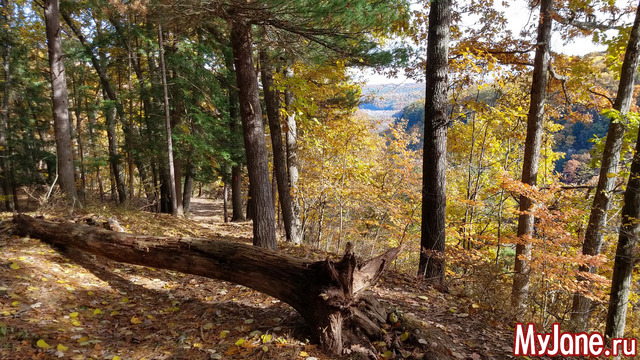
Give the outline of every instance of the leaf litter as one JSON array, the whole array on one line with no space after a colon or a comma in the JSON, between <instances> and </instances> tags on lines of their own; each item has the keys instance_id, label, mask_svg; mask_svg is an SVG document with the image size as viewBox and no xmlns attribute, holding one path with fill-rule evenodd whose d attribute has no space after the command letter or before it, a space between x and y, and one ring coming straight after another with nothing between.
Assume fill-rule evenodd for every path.
<instances>
[{"instance_id":1,"label":"leaf litter","mask_svg":"<svg viewBox=\"0 0 640 360\"><path fill-rule=\"evenodd\" d=\"M105 359L109 360L142 359L352 359L354 355L335 356L326 354L310 341L302 319L292 308L278 300L240 285L172 271L120 263L71 249L54 248L36 239L10 237L3 231L0 240L0 299L0 359L70 359L74 360ZM479 304L467 304L466 299L439 292L418 282L415 277L389 270L373 290L394 312L398 322L409 323L414 333L403 332L398 335L405 351L397 353L384 341L375 344L380 359L510 359L513 336L508 323L483 311ZM149 235L215 237L234 241L251 242L251 223L222 223L219 200L193 199L193 215L190 219L177 219L172 216L107 207L86 208L84 215L98 218L115 216L129 232ZM310 248L289 246L280 242L281 251L315 260L339 257ZM49 215L54 218L65 217L62 213ZM10 220L9 214L3 214L4 220Z\"/></svg>"}]
</instances>

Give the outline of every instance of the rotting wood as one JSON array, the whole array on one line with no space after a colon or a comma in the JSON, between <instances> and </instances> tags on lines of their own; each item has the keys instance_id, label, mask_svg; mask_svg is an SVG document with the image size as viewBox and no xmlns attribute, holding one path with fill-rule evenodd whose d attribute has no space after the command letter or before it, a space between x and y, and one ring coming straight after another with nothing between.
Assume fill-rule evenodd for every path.
<instances>
[{"instance_id":1,"label":"rotting wood","mask_svg":"<svg viewBox=\"0 0 640 360\"><path fill-rule=\"evenodd\" d=\"M339 354L348 349L373 349L371 343L380 339L383 333L382 327L386 320L386 310L370 293L362 290L376 283L384 270L397 256L402 248L394 248L361 264L357 260L350 245L340 261L312 261L241 243L218 239L186 238L177 238L137 235L107 230L99 227L70 223L56 223L20 214L13 217L14 233L21 236L30 236L52 244L75 248L120 262L166 269L227 281L246 286L276 298L292 306L304 319L323 348L333 353Z\"/></svg>"}]
</instances>

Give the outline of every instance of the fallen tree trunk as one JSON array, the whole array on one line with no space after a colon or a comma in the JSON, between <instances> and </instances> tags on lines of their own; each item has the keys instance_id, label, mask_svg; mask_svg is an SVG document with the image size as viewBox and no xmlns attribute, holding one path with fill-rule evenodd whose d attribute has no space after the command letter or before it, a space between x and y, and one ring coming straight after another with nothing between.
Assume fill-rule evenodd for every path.
<instances>
[{"instance_id":1,"label":"fallen tree trunk","mask_svg":"<svg viewBox=\"0 0 640 360\"><path fill-rule=\"evenodd\" d=\"M387 313L377 301L363 290L377 281L384 270L398 255L400 248L395 248L362 264L358 264L350 245L340 261L334 262L327 260L314 262L246 244L222 240L213 240L197 238L173 238L135 235L91 226L71 223L54 223L21 214L14 216L14 232L21 236L30 236L50 243L79 249L117 261L172 270L227 281L246 286L276 298L292 306L304 319L322 347L333 353L340 354L347 347L358 345L371 349L371 342L381 339L383 332L381 327L387 319Z\"/></svg>"}]
</instances>

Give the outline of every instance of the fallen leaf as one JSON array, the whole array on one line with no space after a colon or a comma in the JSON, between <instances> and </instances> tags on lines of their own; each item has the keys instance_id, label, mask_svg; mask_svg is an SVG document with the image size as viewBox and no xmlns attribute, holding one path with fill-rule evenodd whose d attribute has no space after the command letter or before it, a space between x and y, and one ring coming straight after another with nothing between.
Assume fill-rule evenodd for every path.
<instances>
[{"instance_id":1,"label":"fallen leaf","mask_svg":"<svg viewBox=\"0 0 640 360\"><path fill-rule=\"evenodd\" d=\"M133 316L130 320L131 323L136 324L141 324L142 322L142 320L140 318Z\"/></svg>"},{"instance_id":2,"label":"fallen leaf","mask_svg":"<svg viewBox=\"0 0 640 360\"><path fill-rule=\"evenodd\" d=\"M409 338L409 334L410 333L406 332L404 333L399 337L401 341L405 341Z\"/></svg>"},{"instance_id":3,"label":"fallen leaf","mask_svg":"<svg viewBox=\"0 0 640 360\"><path fill-rule=\"evenodd\" d=\"M15 270L20 269L20 266L16 263L15 262L11 264L10 267L10 268Z\"/></svg>"},{"instance_id":4,"label":"fallen leaf","mask_svg":"<svg viewBox=\"0 0 640 360\"><path fill-rule=\"evenodd\" d=\"M58 344L56 348L59 351L67 351L68 349L67 347L61 344Z\"/></svg>"},{"instance_id":5,"label":"fallen leaf","mask_svg":"<svg viewBox=\"0 0 640 360\"><path fill-rule=\"evenodd\" d=\"M47 349L53 348L48 344L44 340L40 339L41 340L38 340L36 344L38 348Z\"/></svg>"}]
</instances>

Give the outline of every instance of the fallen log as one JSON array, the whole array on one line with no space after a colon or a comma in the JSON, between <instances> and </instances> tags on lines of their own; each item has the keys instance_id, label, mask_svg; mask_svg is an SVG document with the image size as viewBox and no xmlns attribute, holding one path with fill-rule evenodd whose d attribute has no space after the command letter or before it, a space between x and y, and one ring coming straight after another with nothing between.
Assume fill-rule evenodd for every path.
<instances>
[{"instance_id":1,"label":"fallen log","mask_svg":"<svg viewBox=\"0 0 640 360\"><path fill-rule=\"evenodd\" d=\"M278 299L292 306L303 318L324 349L338 355L348 347L372 349L371 342L380 340L383 334L382 326L387 319L387 312L372 296L363 290L376 282L384 270L398 255L400 248L394 248L359 265L350 245L340 261L311 261L237 242L196 238L174 238L136 235L80 224L51 222L20 214L13 217L14 234L36 238L49 243L76 248L120 262L166 269L227 281L249 287Z\"/></svg>"}]
</instances>

